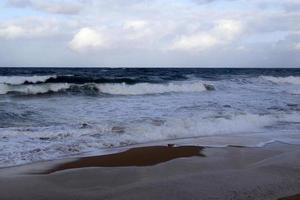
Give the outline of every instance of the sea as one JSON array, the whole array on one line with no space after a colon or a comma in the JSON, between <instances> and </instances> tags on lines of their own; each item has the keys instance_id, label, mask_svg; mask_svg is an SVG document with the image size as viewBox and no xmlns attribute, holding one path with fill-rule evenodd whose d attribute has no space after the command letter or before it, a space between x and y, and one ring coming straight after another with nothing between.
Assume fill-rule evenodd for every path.
<instances>
[{"instance_id":1,"label":"sea","mask_svg":"<svg viewBox=\"0 0 300 200\"><path fill-rule=\"evenodd\" d=\"M273 142L279 142L300 145L300 69L270 69L188 68L0 68L0 167L8 167L42 161L59 159L85 155L96 155L103 154L120 149L146 145L165 145L169 144L184 145L198 145L212 147L223 147L233 145L256 147L260 147Z\"/></svg>"}]
</instances>

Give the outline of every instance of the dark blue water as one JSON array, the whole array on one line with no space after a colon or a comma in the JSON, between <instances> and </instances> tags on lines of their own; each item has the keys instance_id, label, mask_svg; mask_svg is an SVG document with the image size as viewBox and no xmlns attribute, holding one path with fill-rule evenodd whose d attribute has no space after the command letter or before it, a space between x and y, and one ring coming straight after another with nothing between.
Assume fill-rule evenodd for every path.
<instances>
[{"instance_id":1,"label":"dark blue water","mask_svg":"<svg viewBox=\"0 0 300 200\"><path fill-rule=\"evenodd\" d=\"M0 68L0 76L22 76L45 75L56 75L60 78L48 80L48 82L53 82L84 83L94 82L99 83L120 83L124 82L130 84L144 82L159 82L181 80L185 80L192 76L202 78L215 80L215 79L232 77L237 76L251 76L253 77L262 75L267 76L300 76L300 69L280 69L276 68L272 69L246 69L210 68ZM73 75L71 76L65 76L67 75Z\"/></svg>"}]
</instances>

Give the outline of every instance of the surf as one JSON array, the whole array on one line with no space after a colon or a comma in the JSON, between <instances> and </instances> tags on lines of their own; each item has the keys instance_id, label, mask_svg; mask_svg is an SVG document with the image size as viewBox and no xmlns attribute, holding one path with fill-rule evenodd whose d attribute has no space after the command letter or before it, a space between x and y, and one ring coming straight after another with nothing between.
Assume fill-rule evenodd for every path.
<instances>
[{"instance_id":1,"label":"surf","mask_svg":"<svg viewBox=\"0 0 300 200\"><path fill-rule=\"evenodd\" d=\"M34 75L32 76L0 76L0 84L15 85L20 85L28 83L29 84L41 83L45 82L50 79L54 79L58 77L55 75L48 75L42 76Z\"/></svg>"},{"instance_id":2,"label":"surf","mask_svg":"<svg viewBox=\"0 0 300 200\"><path fill-rule=\"evenodd\" d=\"M29 84L22 85L18 85L0 84L0 94L13 94L30 95L34 95L56 93L70 93L93 94L126 95L140 95L155 94L187 92L199 92L215 90L215 86L201 82L179 82L177 83L158 84L146 83L130 84L122 83L100 84L94 83L80 84L58 83Z\"/></svg>"},{"instance_id":3,"label":"surf","mask_svg":"<svg viewBox=\"0 0 300 200\"><path fill-rule=\"evenodd\" d=\"M282 77L266 76L261 76L262 79L278 84L294 84L299 85L300 83L300 76L292 76Z\"/></svg>"}]
</instances>

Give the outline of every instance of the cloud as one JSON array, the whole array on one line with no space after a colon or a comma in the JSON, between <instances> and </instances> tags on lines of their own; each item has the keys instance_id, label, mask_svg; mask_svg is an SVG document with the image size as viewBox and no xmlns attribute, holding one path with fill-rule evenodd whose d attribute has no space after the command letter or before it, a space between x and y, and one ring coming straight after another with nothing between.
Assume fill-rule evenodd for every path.
<instances>
[{"instance_id":1,"label":"cloud","mask_svg":"<svg viewBox=\"0 0 300 200\"><path fill-rule=\"evenodd\" d=\"M287 12L295 12L299 11L300 7L300 3L299 0L266 0L252 0L263 8L273 8L275 6L279 7L283 9Z\"/></svg>"},{"instance_id":2,"label":"cloud","mask_svg":"<svg viewBox=\"0 0 300 200\"><path fill-rule=\"evenodd\" d=\"M71 31L73 24L67 21L61 21L54 18L34 17L23 17L25 18L20 18L12 20L8 20L3 22L0 21L0 39L12 40L21 39L43 39L45 40L50 37L59 36L63 36L67 34Z\"/></svg>"},{"instance_id":3,"label":"cloud","mask_svg":"<svg viewBox=\"0 0 300 200\"><path fill-rule=\"evenodd\" d=\"M300 50L300 43L297 43L297 45L296 43L294 47L296 50Z\"/></svg>"},{"instance_id":4,"label":"cloud","mask_svg":"<svg viewBox=\"0 0 300 200\"><path fill-rule=\"evenodd\" d=\"M177 50L191 51L198 50L205 50L216 45L219 42L217 38L207 33L199 33L195 34L189 35L184 35L182 36L171 45L170 49Z\"/></svg>"},{"instance_id":5,"label":"cloud","mask_svg":"<svg viewBox=\"0 0 300 200\"><path fill-rule=\"evenodd\" d=\"M300 31L300 13L298 9L299 0L255 0L251 1L241 0L175 0L171 2L167 0L68 0L7 0L10 6L2 7L6 12L1 13L0 24L0 37L1 43L0 52L5 52L8 47L12 55L11 60L22 64L23 52L19 49L20 43L26 43L26 47L31 48L32 55L26 54L28 58L32 59L33 65L36 61L34 51L39 54L41 50L47 47L47 53L59 56L64 55L60 61L63 65L71 63L76 66L86 64L87 60L92 61L88 64L110 66L119 64L141 66L153 64L158 65L216 65L222 63L226 66L235 64L239 67L249 66L253 59L258 63L278 65L285 62L300 65L300 60L295 58L295 54L299 53L298 46L300 39L294 32ZM51 65L53 58L46 61ZM6 57L0 54L0 65L2 57ZM268 63L263 59L268 58Z\"/></svg>"},{"instance_id":6,"label":"cloud","mask_svg":"<svg viewBox=\"0 0 300 200\"><path fill-rule=\"evenodd\" d=\"M226 41L230 41L235 39L235 37L241 33L243 28L241 22L236 20L227 20L221 19L223 20L219 20L214 28L213 32L221 38L219 39L222 39Z\"/></svg>"},{"instance_id":7,"label":"cloud","mask_svg":"<svg viewBox=\"0 0 300 200\"><path fill-rule=\"evenodd\" d=\"M22 27L14 25L7 25L9 26L1 27L0 28L0 38L11 39L13 39L21 37L25 35L25 31Z\"/></svg>"},{"instance_id":8,"label":"cloud","mask_svg":"<svg viewBox=\"0 0 300 200\"><path fill-rule=\"evenodd\" d=\"M124 21L123 26L118 27L114 30L114 34L118 36L118 43L126 43L124 44L131 48L142 48L149 49L154 48L158 49L162 48L164 41L164 37L170 34L174 31L174 26L167 22L161 23L160 21L152 20L146 20L137 19L133 20L128 20Z\"/></svg>"},{"instance_id":9,"label":"cloud","mask_svg":"<svg viewBox=\"0 0 300 200\"><path fill-rule=\"evenodd\" d=\"M106 40L103 35L98 31L94 29L89 27L81 28L79 32L75 34L73 38L69 44L69 47L73 50L79 52L83 52L87 50L96 49L98 49L106 46Z\"/></svg>"},{"instance_id":10,"label":"cloud","mask_svg":"<svg viewBox=\"0 0 300 200\"><path fill-rule=\"evenodd\" d=\"M126 40L135 41L141 39L145 40L146 38L149 39L149 35L151 37L153 37L153 30L151 26L147 21L143 20L128 20L124 22L123 27L118 27L118 30L114 30L118 33L115 34L121 35L118 38L124 41Z\"/></svg>"},{"instance_id":11,"label":"cloud","mask_svg":"<svg viewBox=\"0 0 300 200\"><path fill-rule=\"evenodd\" d=\"M171 50L194 51L202 51L221 44L225 44L232 41L232 40L236 39L235 37L240 34L242 30L242 26L240 22L235 20L219 20L211 30L207 30L206 32L202 31L200 32L187 35L183 35L178 38L180 39L176 39L174 43L172 44L170 48Z\"/></svg>"},{"instance_id":12,"label":"cloud","mask_svg":"<svg viewBox=\"0 0 300 200\"><path fill-rule=\"evenodd\" d=\"M124 29L131 30L135 30L133 31L140 30L146 27L147 23L146 21L142 20L129 20L131 21L126 21L124 24Z\"/></svg>"},{"instance_id":13,"label":"cloud","mask_svg":"<svg viewBox=\"0 0 300 200\"><path fill-rule=\"evenodd\" d=\"M64 1L52 0L48 1L40 0L8 0L8 5L21 8L28 7L30 7L36 10L39 10L44 12L60 14L73 15L77 14L81 11L82 7L82 4L76 1Z\"/></svg>"},{"instance_id":14,"label":"cloud","mask_svg":"<svg viewBox=\"0 0 300 200\"><path fill-rule=\"evenodd\" d=\"M24 7L31 6L32 2L31 4L31 0L8 0L7 3L8 5L16 7Z\"/></svg>"},{"instance_id":15,"label":"cloud","mask_svg":"<svg viewBox=\"0 0 300 200\"><path fill-rule=\"evenodd\" d=\"M300 49L300 31L297 31L293 32L286 36L283 40L279 41L277 47L278 45L278 48L282 49L284 47L291 50L299 51Z\"/></svg>"},{"instance_id":16,"label":"cloud","mask_svg":"<svg viewBox=\"0 0 300 200\"><path fill-rule=\"evenodd\" d=\"M228 1L236 1L234 0L192 0L196 3L201 4L213 3L211 2L225 1L225 2Z\"/></svg>"}]
</instances>

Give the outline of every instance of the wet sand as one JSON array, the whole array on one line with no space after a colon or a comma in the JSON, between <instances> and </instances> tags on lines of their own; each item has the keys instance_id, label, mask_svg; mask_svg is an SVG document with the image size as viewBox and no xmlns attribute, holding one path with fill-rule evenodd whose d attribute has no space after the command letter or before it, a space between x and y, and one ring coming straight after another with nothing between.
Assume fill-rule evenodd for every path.
<instances>
[{"instance_id":1,"label":"wet sand","mask_svg":"<svg viewBox=\"0 0 300 200\"><path fill-rule=\"evenodd\" d=\"M155 146L134 148L118 153L106 155L82 158L78 160L61 164L48 171L44 172L47 174L68 169L82 168L95 167L118 167L141 166L150 166L169 161L175 159L184 157L201 156L205 156L200 152L204 147L192 146L187 146L173 147L173 144L168 146Z\"/></svg>"},{"instance_id":2,"label":"wet sand","mask_svg":"<svg viewBox=\"0 0 300 200\"><path fill-rule=\"evenodd\" d=\"M122 152L108 155L39 163L23 166L4 169L0 169L0 200L59 199L63 200L86 199L96 200L103 199L176 199L218 199L225 200L234 199L238 200L249 199L275 200L280 198L287 199L299 199L299 196L292 196L300 193L300 146L277 143L261 148L243 148L235 146L223 148L205 148L193 146L174 147L170 146L160 146L136 148Z\"/></svg>"},{"instance_id":3,"label":"wet sand","mask_svg":"<svg viewBox=\"0 0 300 200\"><path fill-rule=\"evenodd\" d=\"M281 198L278 200L300 200L300 194L291 196L287 197Z\"/></svg>"}]
</instances>

